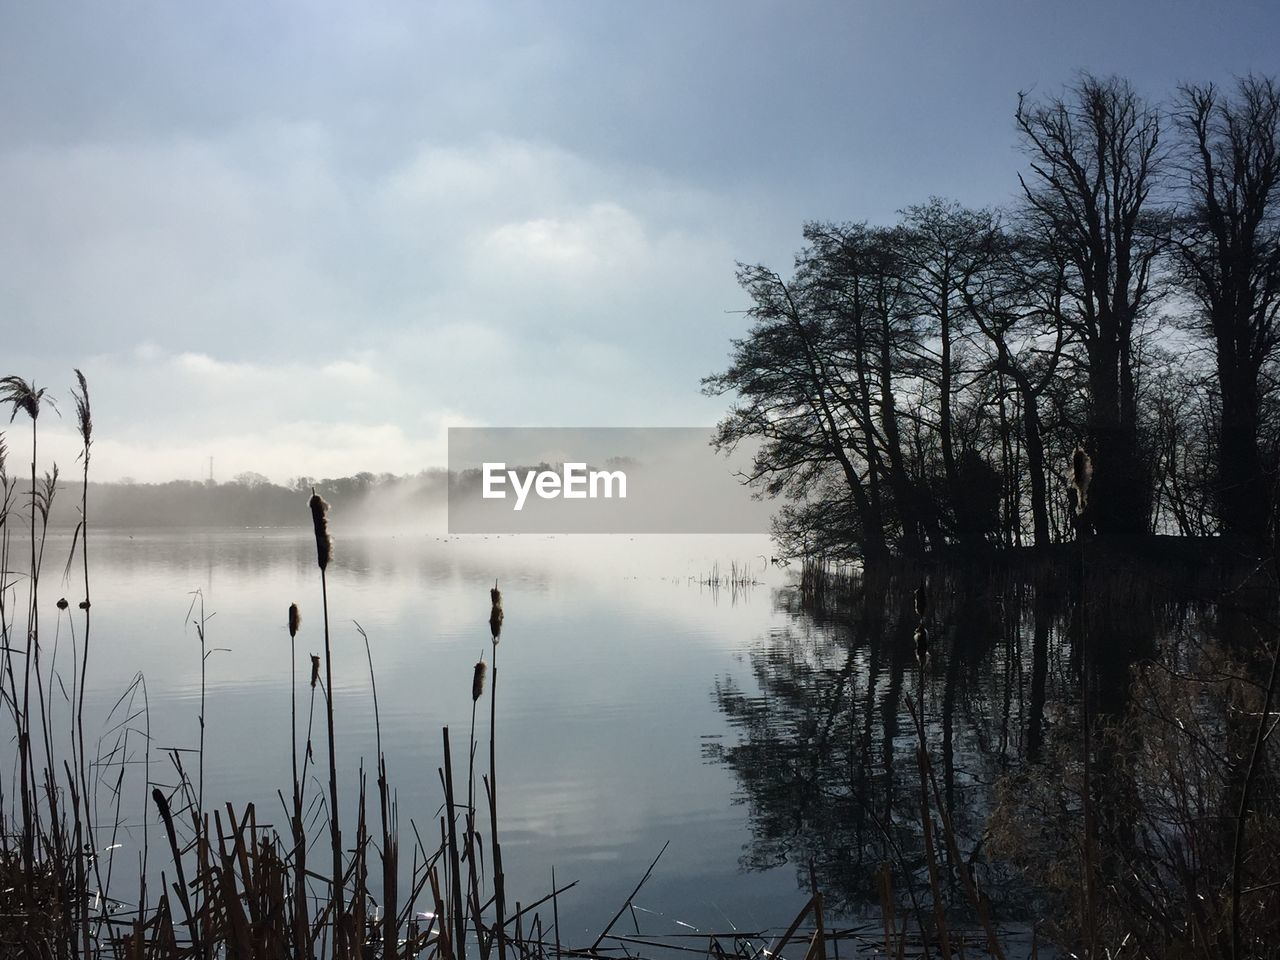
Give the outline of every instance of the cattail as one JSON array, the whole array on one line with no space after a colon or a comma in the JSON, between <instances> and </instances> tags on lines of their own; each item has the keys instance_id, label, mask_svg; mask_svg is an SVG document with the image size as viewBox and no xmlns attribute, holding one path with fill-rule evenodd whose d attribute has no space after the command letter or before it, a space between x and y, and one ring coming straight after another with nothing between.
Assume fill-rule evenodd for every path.
<instances>
[{"instance_id":1,"label":"cattail","mask_svg":"<svg viewBox=\"0 0 1280 960\"><path fill-rule=\"evenodd\" d=\"M65 597L58 600L56 606L60 611L64 611L68 609L69 604Z\"/></svg>"},{"instance_id":2,"label":"cattail","mask_svg":"<svg viewBox=\"0 0 1280 960\"><path fill-rule=\"evenodd\" d=\"M475 664L473 676L472 689L472 697L473 703L479 699L483 694L487 670L487 663L482 659Z\"/></svg>"},{"instance_id":3,"label":"cattail","mask_svg":"<svg viewBox=\"0 0 1280 960\"><path fill-rule=\"evenodd\" d=\"M158 788L153 788L152 795L153 800L163 820L168 824L171 820L171 809L167 798L162 790Z\"/></svg>"},{"instance_id":4,"label":"cattail","mask_svg":"<svg viewBox=\"0 0 1280 960\"><path fill-rule=\"evenodd\" d=\"M329 506L325 500L316 493L313 487L313 493L309 501L313 522L317 546L318 565L322 571L326 570L331 558L333 542L328 530L327 513Z\"/></svg>"},{"instance_id":5,"label":"cattail","mask_svg":"<svg viewBox=\"0 0 1280 960\"><path fill-rule=\"evenodd\" d=\"M914 607L917 617L923 618L927 611L927 594L926 592L927 584L923 578L914 593Z\"/></svg>"},{"instance_id":6,"label":"cattail","mask_svg":"<svg viewBox=\"0 0 1280 960\"><path fill-rule=\"evenodd\" d=\"M311 654L311 675L310 686L314 689L319 681L321 661L319 655Z\"/></svg>"},{"instance_id":7,"label":"cattail","mask_svg":"<svg viewBox=\"0 0 1280 960\"><path fill-rule=\"evenodd\" d=\"M90 607L90 601L86 599L79 602L77 607L82 610L88 610Z\"/></svg>"},{"instance_id":8,"label":"cattail","mask_svg":"<svg viewBox=\"0 0 1280 960\"><path fill-rule=\"evenodd\" d=\"M300 613L297 603L292 603L289 608L288 613L288 626L290 637L294 638L299 630L300 624Z\"/></svg>"},{"instance_id":9,"label":"cattail","mask_svg":"<svg viewBox=\"0 0 1280 960\"><path fill-rule=\"evenodd\" d=\"M1072 485L1076 494L1076 515L1082 515L1085 511L1087 504L1087 495L1093 472L1093 466L1088 454L1082 446L1077 446L1073 452L1072 461Z\"/></svg>"},{"instance_id":10,"label":"cattail","mask_svg":"<svg viewBox=\"0 0 1280 960\"><path fill-rule=\"evenodd\" d=\"M499 642L504 616L501 593L497 586L497 580L490 592L492 605L489 623L494 644Z\"/></svg>"},{"instance_id":11,"label":"cattail","mask_svg":"<svg viewBox=\"0 0 1280 960\"><path fill-rule=\"evenodd\" d=\"M914 636L916 647L916 656L919 663L923 666L928 657L928 643L929 639L927 629L922 622L916 629Z\"/></svg>"}]
</instances>

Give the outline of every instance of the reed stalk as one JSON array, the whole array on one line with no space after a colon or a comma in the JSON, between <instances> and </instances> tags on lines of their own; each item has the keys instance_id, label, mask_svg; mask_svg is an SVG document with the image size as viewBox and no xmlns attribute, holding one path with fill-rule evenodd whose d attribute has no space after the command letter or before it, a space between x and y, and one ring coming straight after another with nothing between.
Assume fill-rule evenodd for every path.
<instances>
[{"instance_id":1,"label":"reed stalk","mask_svg":"<svg viewBox=\"0 0 1280 960\"><path fill-rule=\"evenodd\" d=\"M30 679L33 661L33 648L38 641L36 526L37 441L37 423L45 390L14 376L0 378L0 401L11 404L11 423L20 411L25 412L31 421L31 449L29 502L30 544L30 575L28 583L28 616L21 705L17 720L20 786L23 821L22 854L24 874L28 889L35 889L35 838L40 829L38 809L34 803L35 777L34 760L31 754L30 727Z\"/></svg>"},{"instance_id":2,"label":"reed stalk","mask_svg":"<svg viewBox=\"0 0 1280 960\"><path fill-rule=\"evenodd\" d=\"M288 609L287 626L290 637L291 667L291 730L292 798L291 829L293 844L294 887L292 905L294 946L299 960L305 960L312 955L312 949L306 892L306 842L303 821L303 781L298 769L296 681L297 666L296 655L296 637L301 625L300 608L293 602Z\"/></svg>"},{"instance_id":3,"label":"reed stalk","mask_svg":"<svg viewBox=\"0 0 1280 960\"><path fill-rule=\"evenodd\" d=\"M345 944L341 924L336 920L344 899L340 815L338 800L332 670L332 654L327 593L327 568L331 560L333 544L328 528L327 514L329 506L314 490L309 501L317 547L317 561L321 577L324 642L325 683L324 688L328 742L330 826L332 865L331 897L334 913L334 940L335 956L345 952Z\"/></svg>"},{"instance_id":4,"label":"reed stalk","mask_svg":"<svg viewBox=\"0 0 1280 960\"><path fill-rule=\"evenodd\" d=\"M476 815L475 800L475 760L476 750L475 727L478 700L483 696L487 669L487 663L482 659L474 665L471 689L471 710L468 757L467 801L464 856L468 864L468 893L479 946L484 957L488 957L488 946L485 942L480 897L480 866L478 858L478 838L475 826Z\"/></svg>"},{"instance_id":5,"label":"reed stalk","mask_svg":"<svg viewBox=\"0 0 1280 960\"><path fill-rule=\"evenodd\" d=\"M460 866L460 854L457 838L455 797L449 733L447 725L442 731L446 814L446 828L452 901L454 949L457 960L466 960L466 923L463 899Z\"/></svg>"},{"instance_id":6,"label":"reed stalk","mask_svg":"<svg viewBox=\"0 0 1280 960\"><path fill-rule=\"evenodd\" d=\"M196 631L201 653L200 660L201 667L200 682L200 705L198 719L197 775L195 806L196 827L199 828L199 818L203 813L204 762L206 722L207 668L209 652L207 648L207 628L208 618L205 612L203 592L198 589L192 592L192 600L188 615ZM191 616L198 608L198 617Z\"/></svg>"},{"instance_id":7,"label":"reed stalk","mask_svg":"<svg viewBox=\"0 0 1280 960\"><path fill-rule=\"evenodd\" d=\"M88 482L92 443L92 415L87 381L81 370L75 369L77 387L72 390L82 448L79 458L82 465L80 517L78 527L83 579L83 598L79 606L83 614L84 622L80 653L79 674L75 713L75 740L73 744L80 787L80 796L85 799L83 830L80 816L76 815L77 886L82 904L82 937L85 956L89 954L89 929L84 862L86 840L92 848L94 838L91 813L87 800L89 788L85 755L84 714L85 690L87 683L91 633L91 611L88 542L89 535ZM145 910L145 875L141 882L139 910Z\"/></svg>"},{"instance_id":8,"label":"reed stalk","mask_svg":"<svg viewBox=\"0 0 1280 960\"><path fill-rule=\"evenodd\" d=\"M382 935L384 956L391 957L395 955L398 943L398 845L395 827L395 814L391 804L385 758L382 748L380 714L371 649L366 631L356 621L355 626L364 642L369 668L374 711L382 846L381 850L383 893Z\"/></svg>"},{"instance_id":9,"label":"reed stalk","mask_svg":"<svg viewBox=\"0 0 1280 960\"><path fill-rule=\"evenodd\" d=\"M499 838L497 801L498 789L496 774L496 707L498 672L497 654L504 618L504 612L501 593L496 582L490 592L491 608L489 621L492 647L492 679L490 695L490 717L489 772L487 788L490 809L491 845L494 879L495 922L497 931L499 960L506 960L507 938L505 927L505 883Z\"/></svg>"}]
</instances>

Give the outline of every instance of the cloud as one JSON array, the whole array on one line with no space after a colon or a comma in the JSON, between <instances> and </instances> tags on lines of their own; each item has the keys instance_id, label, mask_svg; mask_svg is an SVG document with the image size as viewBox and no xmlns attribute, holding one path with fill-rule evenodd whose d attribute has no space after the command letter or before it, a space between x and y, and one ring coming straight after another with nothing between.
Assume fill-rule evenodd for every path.
<instances>
[{"instance_id":1,"label":"cloud","mask_svg":"<svg viewBox=\"0 0 1280 960\"><path fill-rule=\"evenodd\" d=\"M407 388L381 370L376 359L324 361L277 366L221 360L201 353L163 354L152 348L145 352L96 358L89 375L95 422L92 468L97 479L129 477L143 481L206 477L210 456L221 479L254 470L281 482L296 476L344 476L363 471L411 473L446 462L448 426L478 426L473 419L445 404L414 412ZM48 458L67 469L79 453L79 438L68 421L41 417L41 446ZM26 433L20 421L9 429L10 442Z\"/></svg>"},{"instance_id":2,"label":"cloud","mask_svg":"<svg viewBox=\"0 0 1280 960\"><path fill-rule=\"evenodd\" d=\"M142 478L192 474L208 457L271 475L413 469L444 461L430 432L441 417L491 424L693 424L713 421L719 408L697 394L698 379L719 364L740 320L723 312L742 299L732 280L733 242L743 216L723 198L642 168L596 162L550 143L487 134L464 144L420 141L387 165L354 166L342 146L317 125L260 119L222 134L0 147L0 180L12 201L0 225L0 300L14 319L8 356L14 370L55 384L80 365L91 380L102 438L100 469ZM325 447L307 425L334 424Z\"/></svg>"},{"instance_id":3,"label":"cloud","mask_svg":"<svg viewBox=\"0 0 1280 960\"><path fill-rule=\"evenodd\" d=\"M548 279L563 285L585 286L602 277L605 271L625 264L642 266L649 253L650 241L637 217L615 203L596 203L580 211L557 217L544 217L502 224L482 237L471 255L473 271L489 270L526 282Z\"/></svg>"},{"instance_id":4,"label":"cloud","mask_svg":"<svg viewBox=\"0 0 1280 960\"><path fill-rule=\"evenodd\" d=\"M147 340L178 350L203 342L246 353L280 344L284 330L306 324L327 331L346 320L354 309L350 288L330 266L345 203L335 170L325 163L323 137L312 130L276 123L226 141L183 138L141 142L87 142L65 147L22 147L0 154L0 180L6 191L6 216L0 228L0 289L15 323L13 350L37 352L53 344L96 352Z\"/></svg>"},{"instance_id":5,"label":"cloud","mask_svg":"<svg viewBox=\"0 0 1280 960\"><path fill-rule=\"evenodd\" d=\"M409 435L399 425L328 421L279 421L258 429L185 440L168 438L161 442L107 438L94 442L91 477L102 479L131 478L145 483L175 479L205 479L211 463L217 479L224 481L244 472L259 472L282 484L297 476L333 477L348 476L358 472L409 474L418 472L430 463L443 463L447 452L447 419L442 417L435 431ZM74 461L77 438L62 429L44 438L49 455L62 465Z\"/></svg>"}]
</instances>

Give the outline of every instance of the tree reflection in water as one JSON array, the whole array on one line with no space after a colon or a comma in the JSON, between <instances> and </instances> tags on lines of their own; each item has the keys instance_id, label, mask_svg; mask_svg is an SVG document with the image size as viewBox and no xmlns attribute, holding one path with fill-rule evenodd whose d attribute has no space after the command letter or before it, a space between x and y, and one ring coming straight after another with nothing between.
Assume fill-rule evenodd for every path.
<instances>
[{"instance_id":1,"label":"tree reflection in water","mask_svg":"<svg viewBox=\"0 0 1280 960\"><path fill-rule=\"evenodd\" d=\"M1009 864L989 856L987 830L1000 782L1011 773L1029 771L1042 783L1061 783L1062 804L1073 806L1054 741L1077 741L1082 651L1087 651L1090 708L1101 721L1126 712L1132 666L1174 650L1186 636L1214 638L1224 617L1210 605L1178 600L1121 580L1091 594L1082 614L1070 576L972 576L934 573L928 621L931 654L922 671L914 658L912 590L918 575L874 587L852 581L843 604L815 608L798 589L779 592L775 601L791 615L788 626L761 639L750 654L754 691L726 677L716 680L713 696L739 737L705 747L709 759L730 766L739 781L735 802L746 806L752 837L740 863L750 871L791 865L801 888L808 889L811 863L831 913L853 918L879 908L882 863L891 865L900 909L928 902L927 866L921 825L917 740L906 699L922 700L926 737L960 849L1004 919L1029 918L1044 909L1042 894ZM1119 753L1102 737L1094 755L1095 777L1109 783ZM952 907L962 913L959 875L942 847L939 856ZM1102 810L1100 830L1112 837L1127 829Z\"/></svg>"}]
</instances>

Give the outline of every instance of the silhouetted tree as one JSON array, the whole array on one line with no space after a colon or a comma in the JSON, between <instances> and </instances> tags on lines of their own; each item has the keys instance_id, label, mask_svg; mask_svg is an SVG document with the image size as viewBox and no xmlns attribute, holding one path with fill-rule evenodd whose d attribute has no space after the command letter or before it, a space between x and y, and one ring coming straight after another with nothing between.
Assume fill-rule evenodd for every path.
<instances>
[{"instance_id":1,"label":"silhouetted tree","mask_svg":"<svg viewBox=\"0 0 1280 960\"><path fill-rule=\"evenodd\" d=\"M1213 375L1201 369L1198 360L1160 351L1159 366L1147 398L1152 423L1153 477L1156 501L1154 517L1157 529L1172 529L1184 536L1209 536L1213 531L1216 443L1219 422L1218 405L1206 385Z\"/></svg>"},{"instance_id":2,"label":"silhouetted tree","mask_svg":"<svg viewBox=\"0 0 1280 960\"><path fill-rule=\"evenodd\" d=\"M739 269L739 281L752 297L754 324L747 337L733 342L732 362L726 372L704 379L704 390L710 394L736 393L739 399L717 429L715 444L730 449L745 439L761 441L749 480L761 484L771 496L785 492L796 495L834 469L839 471L859 521L861 555L872 561L887 555L883 529L868 493L865 463L855 463L851 450L857 447L848 416L848 397L839 391L839 373L826 349L829 343L824 316L815 309L810 284L791 285L765 266L743 266Z\"/></svg>"},{"instance_id":3,"label":"silhouetted tree","mask_svg":"<svg viewBox=\"0 0 1280 960\"><path fill-rule=\"evenodd\" d=\"M997 388L1003 393L1002 379L1007 377L1016 396L1021 428L1020 438L1027 481L1034 543L1041 547L1051 542L1046 446L1039 399L1056 383L1064 342L1061 302L1064 289L1065 264L1060 256L1033 237L1011 235L992 217L974 239L986 249L982 269L964 291L964 308L992 351L991 368L1000 379Z\"/></svg>"},{"instance_id":4,"label":"silhouetted tree","mask_svg":"<svg viewBox=\"0 0 1280 960\"><path fill-rule=\"evenodd\" d=\"M1140 533L1150 530L1151 497L1149 469L1139 430L1137 372L1138 322L1154 301L1153 272L1162 248L1162 218L1151 198L1162 167L1159 115L1122 79L1084 76L1065 97L1051 97L1037 104L1020 97L1016 120L1031 160L1031 176L1021 178L1030 221L1046 241L1062 254L1067 267L1062 319L1083 349L1089 385L1088 445L1096 469L1090 509L1093 526L1101 533Z\"/></svg>"},{"instance_id":5,"label":"silhouetted tree","mask_svg":"<svg viewBox=\"0 0 1280 960\"><path fill-rule=\"evenodd\" d=\"M988 237L996 227L990 213L968 210L954 203L932 197L925 205L908 207L899 236L905 289L910 299L910 308L923 325L917 349L924 361L920 373L937 391L935 428L954 540L971 545L982 538L976 519L969 507L975 503L972 488L965 483L959 468L953 404L958 391L959 353L970 317L965 304L987 268L994 251Z\"/></svg>"},{"instance_id":6,"label":"silhouetted tree","mask_svg":"<svg viewBox=\"0 0 1280 960\"><path fill-rule=\"evenodd\" d=\"M720 426L716 442L762 441L751 478L764 492L791 496L776 529L788 549L878 559L892 552L909 557L953 545L1022 545L1027 530L1038 546L1091 530L1104 535L1176 531L1189 537L1229 532L1258 539L1275 520L1268 492L1280 456L1280 224L1276 196L1280 167L1280 88L1273 80L1246 79L1226 98L1211 87L1184 87L1174 121L1181 134L1174 166L1161 143L1161 115L1121 79L1085 76L1064 94L1034 102L1020 97L1016 118L1030 162L1017 211L972 210L938 197L910 208L892 225L809 223L790 278L761 266L740 269L739 281L751 296L753 327L735 345L730 369L703 382L708 394L737 394L741 401ZM1095 470L1085 515L1077 518L1065 477L1072 450L1083 442ZM1196 336L1213 341L1213 365L1194 349Z\"/></svg>"},{"instance_id":7,"label":"silhouetted tree","mask_svg":"<svg viewBox=\"0 0 1280 960\"><path fill-rule=\"evenodd\" d=\"M809 224L804 231L809 245L798 261L798 272L821 296L839 372L843 374L842 394L852 400L847 409L860 426L869 482L880 504L879 515L886 524L896 527L890 538L905 555L918 555L926 540L940 546L941 533L934 505L910 471L904 449L897 394L899 384L909 383L918 372L916 356L920 335L906 286L900 229L872 229L864 225Z\"/></svg>"},{"instance_id":8,"label":"silhouetted tree","mask_svg":"<svg viewBox=\"0 0 1280 960\"><path fill-rule=\"evenodd\" d=\"M1239 80L1232 95L1225 95L1211 86L1184 86L1175 116L1181 136L1179 154L1190 207L1177 240L1182 283L1197 302L1199 327L1213 343L1220 398L1215 498L1225 531L1260 542L1272 520L1270 485L1275 472L1275 447L1263 440L1263 409L1276 384L1273 377L1264 376L1264 368L1275 360L1280 341L1280 185L1280 89L1273 80L1250 77Z\"/></svg>"}]
</instances>

